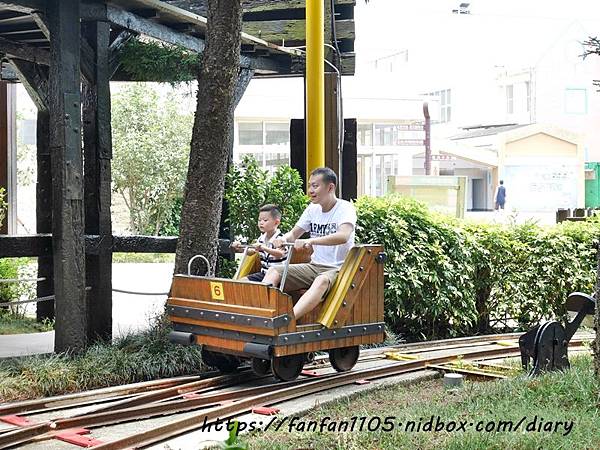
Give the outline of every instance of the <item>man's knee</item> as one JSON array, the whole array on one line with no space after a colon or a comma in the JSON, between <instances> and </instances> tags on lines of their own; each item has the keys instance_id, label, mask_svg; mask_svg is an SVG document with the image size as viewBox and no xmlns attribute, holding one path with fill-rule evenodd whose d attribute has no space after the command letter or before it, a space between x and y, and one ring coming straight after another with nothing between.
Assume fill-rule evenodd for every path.
<instances>
[{"instance_id":1,"label":"man's knee","mask_svg":"<svg viewBox=\"0 0 600 450\"><path fill-rule=\"evenodd\" d=\"M329 285L329 280L328 276L320 275L315 278L315 279L313 283L313 286L324 292L328 289Z\"/></svg>"}]
</instances>

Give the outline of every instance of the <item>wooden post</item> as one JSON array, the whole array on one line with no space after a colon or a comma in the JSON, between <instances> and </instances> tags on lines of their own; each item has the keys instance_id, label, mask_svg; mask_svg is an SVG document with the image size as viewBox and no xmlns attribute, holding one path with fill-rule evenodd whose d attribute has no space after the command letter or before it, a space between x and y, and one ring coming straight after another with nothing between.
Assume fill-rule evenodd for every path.
<instances>
[{"instance_id":1,"label":"wooden post","mask_svg":"<svg viewBox=\"0 0 600 450\"><path fill-rule=\"evenodd\" d=\"M6 90L6 82L0 82L0 192L3 188L3 195L0 199L8 203L8 198L9 184L8 180L9 162L9 154L7 134L7 116L6 111L7 107ZM8 225L9 219L8 210L6 210L4 218L0 224L0 234L8 234Z\"/></svg>"},{"instance_id":2,"label":"wooden post","mask_svg":"<svg viewBox=\"0 0 600 450\"><path fill-rule=\"evenodd\" d=\"M0 188L4 188L4 200L8 205L5 218L0 226L0 234L16 234L16 185L16 108L15 104L16 98L14 85L5 81L0 81Z\"/></svg>"},{"instance_id":3,"label":"wooden post","mask_svg":"<svg viewBox=\"0 0 600 450\"><path fill-rule=\"evenodd\" d=\"M88 319L87 338L91 341L99 339L110 340L112 336L112 237L111 212L111 168L112 148L111 119L109 50L110 38L110 24L106 22L83 22L83 36L93 50L93 78L83 84L83 119L84 159L85 233L100 236L100 244L96 254L86 256L86 280L91 289L87 294Z\"/></svg>"},{"instance_id":4,"label":"wooden post","mask_svg":"<svg viewBox=\"0 0 600 450\"><path fill-rule=\"evenodd\" d=\"M339 123L338 125L339 108L337 96L338 92L337 79L337 73L326 73L325 76L325 166L334 170L340 181L338 187L338 194L340 196L342 180L342 175L340 172L339 137Z\"/></svg>"},{"instance_id":5,"label":"wooden post","mask_svg":"<svg viewBox=\"0 0 600 450\"><path fill-rule=\"evenodd\" d=\"M347 200L357 199L357 119L344 119L345 126L343 150L342 153L341 174L338 174L341 181L341 192L340 197ZM299 172L305 186L307 181L306 156L306 150L304 124L304 120L300 119L292 119L290 127L290 166Z\"/></svg>"},{"instance_id":6,"label":"wooden post","mask_svg":"<svg viewBox=\"0 0 600 450\"><path fill-rule=\"evenodd\" d=\"M52 187L51 164L49 142L49 113L46 108L38 109L36 129L37 161L36 210L36 233L41 234L52 232ZM38 261L38 277L45 279L38 282L36 292L38 298L54 294L53 261L53 256L39 256ZM37 302L36 317L38 321L55 319L55 312L54 301Z\"/></svg>"},{"instance_id":7,"label":"wooden post","mask_svg":"<svg viewBox=\"0 0 600 450\"><path fill-rule=\"evenodd\" d=\"M302 185L306 186L308 179L307 175L306 154L306 140L305 123L303 119L291 119L290 126L290 166L298 171L302 180Z\"/></svg>"},{"instance_id":8,"label":"wooden post","mask_svg":"<svg viewBox=\"0 0 600 450\"><path fill-rule=\"evenodd\" d=\"M341 198L349 201L357 198L358 187L357 170L357 119L344 119L344 139L342 152L341 173L341 177L342 181L341 186Z\"/></svg>"},{"instance_id":9,"label":"wooden post","mask_svg":"<svg viewBox=\"0 0 600 450\"><path fill-rule=\"evenodd\" d=\"M50 45L51 64L49 74L50 147L52 158L53 208L53 246L56 320L55 325L55 352L69 351L79 352L86 347L87 317L85 290L85 265L82 163L81 145L80 78L80 0L47 0L47 11L51 38Z\"/></svg>"}]
</instances>

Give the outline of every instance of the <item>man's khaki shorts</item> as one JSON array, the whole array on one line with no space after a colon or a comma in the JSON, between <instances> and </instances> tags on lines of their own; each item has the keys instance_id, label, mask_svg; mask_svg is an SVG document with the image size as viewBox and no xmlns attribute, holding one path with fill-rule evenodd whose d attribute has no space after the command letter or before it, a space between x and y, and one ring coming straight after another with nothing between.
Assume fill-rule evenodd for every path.
<instances>
[{"instance_id":1,"label":"man's khaki shorts","mask_svg":"<svg viewBox=\"0 0 600 450\"><path fill-rule=\"evenodd\" d=\"M284 291L287 292L296 291L302 289L308 289L319 275L323 275L327 277L329 281L329 285L323 297L327 294L332 286L340 269L334 267L310 263L304 263L302 264L290 264L284 286ZM284 265L279 266L274 266L281 276L284 270Z\"/></svg>"}]
</instances>

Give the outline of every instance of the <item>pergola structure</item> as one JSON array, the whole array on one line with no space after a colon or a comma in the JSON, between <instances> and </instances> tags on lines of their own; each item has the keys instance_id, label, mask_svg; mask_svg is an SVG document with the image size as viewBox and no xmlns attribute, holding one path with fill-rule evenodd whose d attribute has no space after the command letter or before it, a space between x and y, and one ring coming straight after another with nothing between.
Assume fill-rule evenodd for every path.
<instances>
[{"instance_id":1,"label":"pergola structure","mask_svg":"<svg viewBox=\"0 0 600 450\"><path fill-rule=\"evenodd\" d=\"M113 236L111 224L111 162L112 152L110 90L110 80L125 81L132 78L120 68L119 54L127 41L141 35L199 53L204 51L206 1L111 0L16 0L0 3L0 52L3 56L2 78L22 82L37 107L37 157L36 236L0 236L0 257L37 256L39 269L38 297L54 295L55 302L38 303L38 318L56 317L56 350L84 348L89 339L110 337L112 326L112 300L111 265L113 252L174 252L177 239L140 236ZM241 65L236 96L238 102L252 77L281 76L301 76L305 67L302 50L288 47L303 46L304 0L254 0L245 2ZM351 75L354 70L353 40L354 36L353 7L356 0L336 0L336 25L342 73ZM6 159L5 144L0 157Z\"/></svg>"}]
</instances>

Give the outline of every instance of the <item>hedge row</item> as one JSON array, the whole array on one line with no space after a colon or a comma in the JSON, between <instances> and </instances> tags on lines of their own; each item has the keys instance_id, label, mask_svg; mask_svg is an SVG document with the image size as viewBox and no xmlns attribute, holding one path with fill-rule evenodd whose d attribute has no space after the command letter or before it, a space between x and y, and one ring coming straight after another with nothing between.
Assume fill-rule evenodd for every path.
<instances>
[{"instance_id":1,"label":"hedge row","mask_svg":"<svg viewBox=\"0 0 600 450\"><path fill-rule=\"evenodd\" d=\"M544 318L562 317L565 313L564 304L568 293L575 291L591 292L595 283L596 269L595 255L600 226L598 222L568 222L551 227L541 227L533 223L518 225L483 224L457 220L430 212L423 204L396 195L381 198L362 197L356 204L358 213L357 236L360 242L382 243L387 253L385 298L386 320L393 331L411 340L449 337L492 331L492 326L498 319L509 318L509 326L519 329L526 329Z\"/></svg>"}]
</instances>

